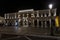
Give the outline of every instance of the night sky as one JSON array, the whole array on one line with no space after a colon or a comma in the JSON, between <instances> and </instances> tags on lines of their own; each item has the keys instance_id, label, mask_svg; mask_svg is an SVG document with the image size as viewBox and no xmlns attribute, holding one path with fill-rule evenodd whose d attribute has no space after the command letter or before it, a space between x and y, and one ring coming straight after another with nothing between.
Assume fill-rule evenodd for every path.
<instances>
[{"instance_id":1,"label":"night sky","mask_svg":"<svg viewBox=\"0 0 60 40\"><path fill-rule=\"evenodd\" d=\"M28 0L24 0L26 1L22 0L18 1L20 0L0 0L0 16L3 16L4 12L5 13L17 12L18 10L27 9L32 9L39 10L44 9L48 9L48 5L51 3L54 5L53 8L57 8L57 15L59 13L60 9L60 1L58 0L38 0L40 1L36 0L32 0L34 1Z\"/></svg>"}]
</instances>

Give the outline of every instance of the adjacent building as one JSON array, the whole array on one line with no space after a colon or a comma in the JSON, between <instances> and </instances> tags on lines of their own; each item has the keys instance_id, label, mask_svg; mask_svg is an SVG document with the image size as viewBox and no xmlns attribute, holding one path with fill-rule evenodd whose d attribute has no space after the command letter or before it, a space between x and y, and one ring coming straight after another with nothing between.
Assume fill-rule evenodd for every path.
<instances>
[{"instance_id":1,"label":"adjacent building","mask_svg":"<svg viewBox=\"0 0 60 40\"><path fill-rule=\"evenodd\" d=\"M3 16L2 18L0 15L0 25L4 24L5 20Z\"/></svg>"}]
</instances>

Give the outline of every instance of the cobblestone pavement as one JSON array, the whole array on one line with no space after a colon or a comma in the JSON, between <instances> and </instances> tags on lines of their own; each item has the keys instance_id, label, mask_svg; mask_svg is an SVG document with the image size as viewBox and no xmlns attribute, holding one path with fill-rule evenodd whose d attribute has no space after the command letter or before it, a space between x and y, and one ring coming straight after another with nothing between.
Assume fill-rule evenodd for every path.
<instances>
[{"instance_id":1,"label":"cobblestone pavement","mask_svg":"<svg viewBox=\"0 0 60 40\"><path fill-rule=\"evenodd\" d=\"M38 35L40 36L36 35L34 37L32 34L32 36L20 35L15 35L3 34L0 40L60 40L60 37L52 36L44 36Z\"/></svg>"},{"instance_id":2,"label":"cobblestone pavement","mask_svg":"<svg viewBox=\"0 0 60 40\"><path fill-rule=\"evenodd\" d=\"M48 35L50 33L49 29L45 28L46 29L42 28L32 27L24 27L12 26L5 26L7 27L3 26L5 27L0 27L0 33L9 34L13 34L22 35L26 35L24 34L29 35Z\"/></svg>"},{"instance_id":3,"label":"cobblestone pavement","mask_svg":"<svg viewBox=\"0 0 60 40\"><path fill-rule=\"evenodd\" d=\"M44 28L31 27L24 27L12 26L2 26L4 27L0 26L0 34L2 34L2 37L1 35L0 39L5 40L55 40L60 39L60 37L56 37L54 36L55 37L51 37L49 36L50 32L50 29ZM6 35L3 35L4 34ZM17 35L18 35L18 36L17 37ZM24 36L21 36L22 35ZM44 36L41 36L42 35Z\"/></svg>"}]
</instances>

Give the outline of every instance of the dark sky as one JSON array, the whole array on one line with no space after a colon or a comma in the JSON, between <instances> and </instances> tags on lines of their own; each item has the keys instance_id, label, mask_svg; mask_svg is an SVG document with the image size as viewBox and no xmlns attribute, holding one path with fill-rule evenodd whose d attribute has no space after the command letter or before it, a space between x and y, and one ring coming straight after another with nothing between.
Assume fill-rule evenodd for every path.
<instances>
[{"instance_id":1,"label":"dark sky","mask_svg":"<svg viewBox=\"0 0 60 40\"><path fill-rule=\"evenodd\" d=\"M33 0L35 1L28 0L24 0L26 1L22 0L18 1L20 0L0 0L0 14L2 17L4 13L15 12L19 11L17 10L26 9L33 9L37 10L42 9L48 9L48 5L51 3L54 5L53 8L57 8L58 14L60 10L60 1L58 0Z\"/></svg>"}]
</instances>

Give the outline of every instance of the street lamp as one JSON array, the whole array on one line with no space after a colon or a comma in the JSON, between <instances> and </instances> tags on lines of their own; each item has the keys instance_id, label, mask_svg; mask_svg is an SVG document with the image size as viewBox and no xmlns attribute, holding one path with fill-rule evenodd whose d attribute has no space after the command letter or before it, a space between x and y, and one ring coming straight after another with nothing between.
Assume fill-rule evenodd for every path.
<instances>
[{"instance_id":1,"label":"street lamp","mask_svg":"<svg viewBox=\"0 0 60 40\"><path fill-rule=\"evenodd\" d=\"M52 24L51 26L52 23L51 22L52 20L50 18L50 24L51 30L50 28L51 36L53 36L54 35L53 30L54 30ZM51 17L51 13L53 5L53 4L49 4L50 13L49 11L49 13Z\"/></svg>"},{"instance_id":2,"label":"street lamp","mask_svg":"<svg viewBox=\"0 0 60 40\"><path fill-rule=\"evenodd\" d=\"M49 9L52 9L53 5L54 4L49 4Z\"/></svg>"}]
</instances>

